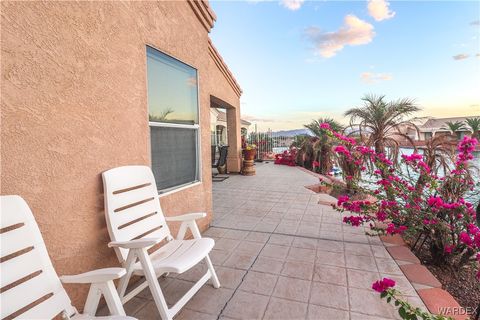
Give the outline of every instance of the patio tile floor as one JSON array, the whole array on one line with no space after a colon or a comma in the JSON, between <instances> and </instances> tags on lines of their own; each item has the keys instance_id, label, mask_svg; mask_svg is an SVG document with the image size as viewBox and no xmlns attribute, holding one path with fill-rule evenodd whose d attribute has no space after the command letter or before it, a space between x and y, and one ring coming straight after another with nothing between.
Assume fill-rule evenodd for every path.
<instances>
[{"instance_id":1,"label":"patio tile floor","mask_svg":"<svg viewBox=\"0 0 480 320\"><path fill-rule=\"evenodd\" d=\"M318 182L316 177L294 167L280 166L270 163L256 165L257 174L249 177L234 175L222 182L213 182L213 203L214 217L210 227L203 235L216 239L216 244L211 256L223 287L215 290L209 282L203 287L175 318L184 320L211 319L319 319L399 319L396 310L371 289L372 282L386 276L394 278L409 300L425 309L416 292L378 238L365 236L363 227L356 228L344 224L340 213L325 205L318 204L319 196L304 187ZM180 297L205 271L205 265L201 264L185 274L162 279L161 285L170 304ZM147 288L141 295L126 304L127 313L140 319L160 319Z\"/></svg>"}]
</instances>

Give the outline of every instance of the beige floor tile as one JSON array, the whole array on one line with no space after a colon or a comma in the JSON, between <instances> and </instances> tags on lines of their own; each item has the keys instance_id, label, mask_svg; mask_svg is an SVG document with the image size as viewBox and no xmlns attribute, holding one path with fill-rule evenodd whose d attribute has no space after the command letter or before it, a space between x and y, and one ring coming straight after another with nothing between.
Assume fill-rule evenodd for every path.
<instances>
[{"instance_id":1,"label":"beige floor tile","mask_svg":"<svg viewBox=\"0 0 480 320\"><path fill-rule=\"evenodd\" d=\"M187 281L178 279L174 279L167 287L163 292L166 301L169 307L173 306L194 284L194 282Z\"/></svg>"},{"instance_id":2,"label":"beige floor tile","mask_svg":"<svg viewBox=\"0 0 480 320\"><path fill-rule=\"evenodd\" d=\"M229 289L224 288L220 288L216 289L211 286L203 286L186 305L185 308L200 312L209 314L218 315L232 295L234 291Z\"/></svg>"},{"instance_id":3,"label":"beige floor tile","mask_svg":"<svg viewBox=\"0 0 480 320\"><path fill-rule=\"evenodd\" d=\"M321 251L317 250L317 253L316 264L321 264L330 265L334 266L345 267L345 257L343 252L333 252Z\"/></svg>"},{"instance_id":4,"label":"beige floor tile","mask_svg":"<svg viewBox=\"0 0 480 320\"><path fill-rule=\"evenodd\" d=\"M308 314L307 319L310 320L349 320L349 314L347 311L338 309L323 307L325 306L319 306L312 304L311 303L308 307Z\"/></svg>"},{"instance_id":5,"label":"beige floor tile","mask_svg":"<svg viewBox=\"0 0 480 320\"><path fill-rule=\"evenodd\" d=\"M350 288L350 310L353 312L357 312L375 316L387 317L388 318L395 318L396 312L393 306L387 303L384 299L380 299L380 295L372 290L367 290L352 288Z\"/></svg>"},{"instance_id":6,"label":"beige floor tile","mask_svg":"<svg viewBox=\"0 0 480 320\"><path fill-rule=\"evenodd\" d=\"M255 260L256 256L257 255L248 254L240 252L233 252L227 259L223 264L223 266L228 267L245 270L249 269Z\"/></svg>"},{"instance_id":7,"label":"beige floor tile","mask_svg":"<svg viewBox=\"0 0 480 320\"><path fill-rule=\"evenodd\" d=\"M215 320L217 319L217 315L208 314L199 312L184 308L173 318L176 320Z\"/></svg>"},{"instance_id":8,"label":"beige floor tile","mask_svg":"<svg viewBox=\"0 0 480 320\"><path fill-rule=\"evenodd\" d=\"M380 258L388 258L392 257L390 255L383 245L373 245L371 246L374 256Z\"/></svg>"},{"instance_id":9,"label":"beige floor tile","mask_svg":"<svg viewBox=\"0 0 480 320\"><path fill-rule=\"evenodd\" d=\"M308 249L316 249L318 245L318 241L317 239L301 237L295 237L295 238L292 244L292 247Z\"/></svg>"},{"instance_id":10,"label":"beige floor tile","mask_svg":"<svg viewBox=\"0 0 480 320\"><path fill-rule=\"evenodd\" d=\"M312 263L301 262L295 261L286 261L283 266L281 273L284 276L286 276L310 280L312 279L314 264Z\"/></svg>"},{"instance_id":11,"label":"beige floor tile","mask_svg":"<svg viewBox=\"0 0 480 320\"><path fill-rule=\"evenodd\" d=\"M268 273L276 274L280 274L282 270L284 262L281 260L259 256L255 262L252 267L252 270Z\"/></svg>"},{"instance_id":12,"label":"beige floor tile","mask_svg":"<svg viewBox=\"0 0 480 320\"><path fill-rule=\"evenodd\" d=\"M348 310L348 293L346 287L316 282L313 282L312 285L310 299L310 303L312 304L334 308L345 310Z\"/></svg>"},{"instance_id":13,"label":"beige floor tile","mask_svg":"<svg viewBox=\"0 0 480 320\"><path fill-rule=\"evenodd\" d=\"M373 257L374 256L361 256L349 254L346 254L346 267L349 268L357 269L376 272L377 270L377 266Z\"/></svg>"},{"instance_id":14,"label":"beige floor tile","mask_svg":"<svg viewBox=\"0 0 480 320\"><path fill-rule=\"evenodd\" d=\"M347 255L350 254L359 255L370 256L374 255L369 244L347 243L345 243L345 251Z\"/></svg>"},{"instance_id":15,"label":"beige floor tile","mask_svg":"<svg viewBox=\"0 0 480 320\"><path fill-rule=\"evenodd\" d=\"M307 304L299 302L286 300L272 297L268 305L267 309L265 313L264 319L273 320L301 320L305 319L307 312Z\"/></svg>"},{"instance_id":16,"label":"beige floor tile","mask_svg":"<svg viewBox=\"0 0 480 320\"><path fill-rule=\"evenodd\" d=\"M155 301L149 301L149 302L133 315L135 318L145 320L157 320L161 319L160 314L154 302Z\"/></svg>"},{"instance_id":17,"label":"beige floor tile","mask_svg":"<svg viewBox=\"0 0 480 320\"><path fill-rule=\"evenodd\" d=\"M259 253L262 249L264 245L264 244L256 242L247 241L243 241L236 247L235 251L252 255L258 255Z\"/></svg>"},{"instance_id":18,"label":"beige floor tile","mask_svg":"<svg viewBox=\"0 0 480 320\"><path fill-rule=\"evenodd\" d=\"M349 286L349 287L365 289L371 289L373 283L376 281L380 280L380 274L376 272L368 272L363 270L347 269L348 282Z\"/></svg>"},{"instance_id":19,"label":"beige floor tile","mask_svg":"<svg viewBox=\"0 0 480 320\"><path fill-rule=\"evenodd\" d=\"M231 253L231 252L226 251L222 250L212 250L209 255L213 264L216 265L222 265Z\"/></svg>"},{"instance_id":20,"label":"beige floor tile","mask_svg":"<svg viewBox=\"0 0 480 320\"><path fill-rule=\"evenodd\" d=\"M220 266L216 266L215 269L218 278L220 282L222 287L230 289L234 289L238 287L242 281L242 279L247 271L242 270L225 267Z\"/></svg>"},{"instance_id":21,"label":"beige floor tile","mask_svg":"<svg viewBox=\"0 0 480 320\"><path fill-rule=\"evenodd\" d=\"M321 252L326 252L324 251L331 252L340 252L340 253L344 252L344 246L342 242L320 239L318 242L317 250Z\"/></svg>"},{"instance_id":22,"label":"beige floor tile","mask_svg":"<svg viewBox=\"0 0 480 320\"><path fill-rule=\"evenodd\" d=\"M236 247L237 247L240 242L239 240L230 239L224 238L218 239L215 243L214 249L218 250L231 251Z\"/></svg>"},{"instance_id":23,"label":"beige floor tile","mask_svg":"<svg viewBox=\"0 0 480 320\"><path fill-rule=\"evenodd\" d=\"M351 312L350 315L350 320L391 320L394 318L381 317L371 316L359 313Z\"/></svg>"},{"instance_id":24,"label":"beige floor tile","mask_svg":"<svg viewBox=\"0 0 480 320\"><path fill-rule=\"evenodd\" d=\"M245 240L262 243L266 243L268 240L270 235L268 233L251 231L247 236L245 239Z\"/></svg>"},{"instance_id":25,"label":"beige floor tile","mask_svg":"<svg viewBox=\"0 0 480 320\"><path fill-rule=\"evenodd\" d=\"M386 259L380 258L376 258L376 262L378 267L378 271L382 273L388 274L399 275L403 275L403 273L395 261L391 258Z\"/></svg>"},{"instance_id":26,"label":"beige floor tile","mask_svg":"<svg viewBox=\"0 0 480 320\"><path fill-rule=\"evenodd\" d=\"M311 249L297 248L292 247L289 252L287 256L286 260L295 261L314 263L316 256L316 250Z\"/></svg>"},{"instance_id":27,"label":"beige floor tile","mask_svg":"<svg viewBox=\"0 0 480 320\"><path fill-rule=\"evenodd\" d=\"M268 303L270 297L242 291L237 291L227 305L222 314L223 315L236 319L243 320L261 319L264 313Z\"/></svg>"},{"instance_id":28,"label":"beige floor tile","mask_svg":"<svg viewBox=\"0 0 480 320\"><path fill-rule=\"evenodd\" d=\"M266 257L273 258L281 260L285 259L288 253L289 249L289 247L270 244L267 243L260 253L261 258L262 257Z\"/></svg>"},{"instance_id":29,"label":"beige floor tile","mask_svg":"<svg viewBox=\"0 0 480 320\"><path fill-rule=\"evenodd\" d=\"M268 241L269 244L285 246L291 246L292 243L294 239L294 237L289 235L272 234L270 237L270 239Z\"/></svg>"},{"instance_id":30,"label":"beige floor tile","mask_svg":"<svg viewBox=\"0 0 480 320\"><path fill-rule=\"evenodd\" d=\"M344 286L348 285L347 284L346 268L325 265L315 264L313 279L315 281L334 284Z\"/></svg>"},{"instance_id":31,"label":"beige floor tile","mask_svg":"<svg viewBox=\"0 0 480 320\"><path fill-rule=\"evenodd\" d=\"M271 295L275 286L277 282L278 276L271 274L252 271L249 271L243 280L239 288L239 290L265 295Z\"/></svg>"},{"instance_id":32,"label":"beige floor tile","mask_svg":"<svg viewBox=\"0 0 480 320\"><path fill-rule=\"evenodd\" d=\"M243 240L248 234L248 232L244 231L231 229L227 229L225 233L223 234L222 238L225 238L237 240Z\"/></svg>"},{"instance_id":33,"label":"beige floor tile","mask_svg":"<svg viewBox=\"0 0 480 320\"><path fill-rule=\"evenodd\" d=\"M281 298L303 302L308 302L310 293L311 281L292 278L284 277L280 276L273 292L273 296Z\"/></svg>"}]
</instances>

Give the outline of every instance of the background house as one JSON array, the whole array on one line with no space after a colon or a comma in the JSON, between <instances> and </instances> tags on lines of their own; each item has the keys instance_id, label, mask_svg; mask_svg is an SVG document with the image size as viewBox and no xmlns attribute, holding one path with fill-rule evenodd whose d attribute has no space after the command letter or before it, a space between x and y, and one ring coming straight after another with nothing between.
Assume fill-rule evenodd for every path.
<instances>
[{"instance_id":1,"label":"background house","mask_svg":"<svg viewBox=\"0 0 480 320\"><path fill-rule=\"evenodd\" d=\"M227 120L227 116L226 112L220 110L215 108L210 108L211 116L210 115L211 122L211 140L212 146L228 145L228 136L227 132L228 128ZM249 131L251 123L247 120L241 119L241 135L247 135Z\"/></svg>"},{"instance_id":2,"label":"background house","mask_svg":"<svg viewBox=\"0 0 480 320\"><path fill-rule=\"evenodd\" d=\"M135 164L151 165L155 173L165 215L204 211L209 215L199 223L201 228L208 227L212 212L210 132L210 107L225 109L230 150L227 162L230 171L239 171L241 163L240 87L208 36L216 18L207 1L184 1L72 2L1 2L1 65L2 73L1 92L1 194L19 194L27 200L35 215L56 270L60 274L74 274L101 267L118 265L113 250L107 247L109 238L105 224L101 173L113 167ZM83 303L86 288L66 286L76 305ZM174 224L171 232L177 232Z\"/></svg>"},{"instance_id":3,"label":"background house","mask_svg":"<svg viewBox=\"0 0 480 320\"><path fill-rule=\"evenodd\" d=\"M464 136L470 134L470 130L464 121L469 117L452 117L450 118L432 118L428 119L425 123L419 126L420 132L420 137L419 135L420 140L426 140L438 135L448 135L451 133L448 127L447 122L464 122L464 129L457 131L455 135L456 135L458 139L463 139Z\"/></svg>"}]
</instances>

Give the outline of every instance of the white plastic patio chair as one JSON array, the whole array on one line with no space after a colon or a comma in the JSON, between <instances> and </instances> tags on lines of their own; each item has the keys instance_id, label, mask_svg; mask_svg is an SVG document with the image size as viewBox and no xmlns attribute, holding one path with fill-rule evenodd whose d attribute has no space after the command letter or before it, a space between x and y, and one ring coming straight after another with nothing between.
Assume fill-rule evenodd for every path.
<instances>
[{"instance_id":1,"label":"white plastic patio chair","mask_svg":"<svg viewBox=\"0 0 480 320\"><path fill-rule=\"evenodd\" d=\"M105 268L76 275L64 276L59 278L54 269L38 226L28 205L19 195L0 196L0 241L0 273L1 283L0 288L1 312L1 319L51 319L59 315L67 319L76 319L81 320L94 319L100 297L103 295L111 313L118 316L99 317L95 319L124 320L136 320L126 316L123 307L112 280L120 278L126 273L125 268ZM76 308L72 306L69 298L60 281L67 283L90 283L91 287L87 298L83 314L79 314Z\"/></svg>"},{"instance_id":2,"label":"white plastic patio chair","mask_svg":"<svg viewBox=\"0 0 480 320\"><path fill-rule=\"evenodd\" d=\"M219 288L220 284L208 254L214 246L214 240L209 238L202 238L195 220L206 216L206 213L193 213L171 217L164 217L160 204L154 176L150 168L146 166L125 166L108 170L102 174L104 187L107 226L112 242L108 245L114 248L120 262L127 270L127 274L121 280L117 289L123 303L127 302L145 288L149 287L161 317L165 320L170 320L208 280L212 279L213 287ZM168 307L157 278L168 273L183 273L202 261L206 262L208 270L200 279L172 308ZM145 276L146 280L126 294L128 283L132 275ZM171 236L167 221L180 221L181 225L176 239ZM194 239L183 240L188 227L191 231ZM150 253L146 251L154 246L159 247L154 251Z\"/></svg>"}]
</instances>

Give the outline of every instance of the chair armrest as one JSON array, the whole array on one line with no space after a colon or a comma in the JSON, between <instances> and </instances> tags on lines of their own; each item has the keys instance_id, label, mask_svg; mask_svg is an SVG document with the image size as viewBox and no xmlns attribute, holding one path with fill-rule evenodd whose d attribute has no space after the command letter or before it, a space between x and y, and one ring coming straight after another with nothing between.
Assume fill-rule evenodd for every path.
<instances>
[{"instance_id":1,"label":"chair armrest","mask_svg":"<svg viewBox=\"0 0 480 320\"><path fill-rule=\"evenodd\" d=\"M104 269L99 269L91 271L76 275L72 275L60 276L60 280L64 283L100 283L109 281L120 278L126 274L126 270L123 268L102 268Z\"/></svg>"},{"instance_id":2,"label":"chair armrest","mask_svg":"<svg viewBox=\"0 0 480 320\"><path fill-rule=\"evenodd\" d=\"M113 241L108 244L108 247L118 247L128 249L136 249L149 247L159 243L164 239L158 238L141 238L143 239L139 239L127 241Z\"/></svg>"},{"instance_id":3,"label":"chair armrest","mask_svg":"<svg viewBox=\"0 0 480 320\"><path fill-rule=\"evenodd\" d=\"M206 213L204 212L200 212L198 213L190 213L176 216L166 217L165 216L166 221L171 222L179 221L182 222L186 221L190 221L203 218L206 217Z\"/></svg>"}]
</instances>

